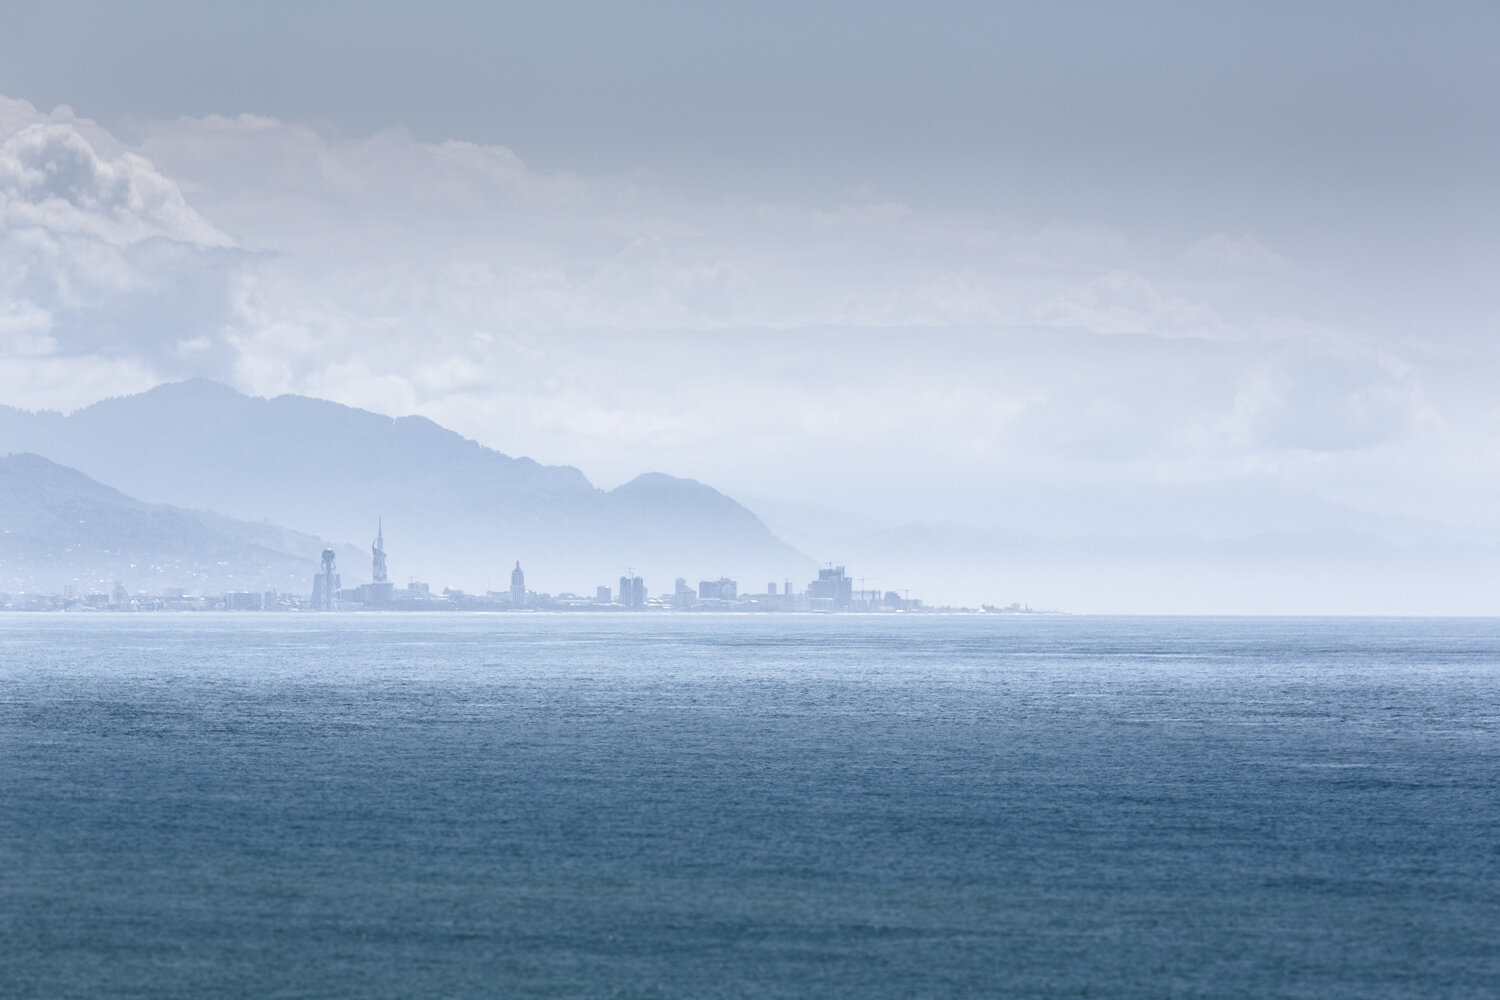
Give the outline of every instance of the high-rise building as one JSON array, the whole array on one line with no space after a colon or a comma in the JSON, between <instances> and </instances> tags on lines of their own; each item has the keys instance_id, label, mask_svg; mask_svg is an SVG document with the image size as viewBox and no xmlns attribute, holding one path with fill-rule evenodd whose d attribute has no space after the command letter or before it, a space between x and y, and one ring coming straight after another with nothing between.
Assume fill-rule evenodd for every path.
<instances>
[{"instance_id":1,"label":"high-rise building","mask_svg":"<svg viewBox=\"0 0 1500 1000\"><path fill-rule=\"evenodd\" d=\"M510 599L512 607L523 607L526 602L526 591L523 571L517 561L511 575L510 588Z\"/></svg>"},{"instance_id":2,"label":"high-rise building","mask_svg":"<svg viewBox=\"0 0 1500 1000\"><path fill-rule=\"evenodd\" d=\"M315 575L311 604L314 610L331 611L336 607L336 596L340 587L340 578L335 569L335 554L332 548L322 551L322 571Z\"/></svg>"},{"instance_id":3,"label":"high-rise building","mask_svg":"<svg viewBox=\"0 0 1500 1000\"><path fill-rule=\"evenodd\" d=\"M809 583L806 590L806 597L814 609L846 609L852 604L852 579L845 575L845 568L841 565L820 570L818 579Z\"/></svg>"},{"instance_id":4,"label":"high-rise building","mask_svg":"<svg viewBox=\"0 0 1500 1000\"><path fill-rule=\"evenodd\" d=\"M372 583L381 584L387 582L386 555L383 548L383 519L378 519L377 536L372 545Z\"/></svg>"},{"instance_id":5,"label":"high-rise building","mask_svg":"<svg viewBox=\"0 0 1500 1000\"><path fill-rule=\"evenodd\" d=\"M383 544L383 519L377 519L377 536L371 546L372 562L372 583L358 587L353 599L366 607L384 607L391 603L394 587L387 579L387 559Z\"/></svg>"},{"instance_id":6,"label":"high-rise building","mask_svg":"<svg viewBox=\"0 0 1500 1000\"><path fill-rule=\"evenodd\" d=\"M619 603L629 610L639 610L644 607L646 599L646 591L641 576L621 576L620 581Z\"/></svg>"},{"instance_id":7,"label":"high-rise building","mask_svg":"<svg viewBox=\"0 0 1500 1000\"><path fill-rule=\"evenodd\" d=\"M734 601L737 596L737 582L728 578L721 578L715 581L700 581L698 595L701 600L717 600Z\"/></svg>"}]
</instances>

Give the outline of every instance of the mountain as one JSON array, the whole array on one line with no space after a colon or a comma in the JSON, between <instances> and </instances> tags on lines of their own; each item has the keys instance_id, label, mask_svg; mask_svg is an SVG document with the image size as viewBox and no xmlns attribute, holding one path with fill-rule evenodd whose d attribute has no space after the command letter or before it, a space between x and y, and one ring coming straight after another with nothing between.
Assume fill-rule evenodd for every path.
<instances>
[{"instance_id":1,"label":"mountain","mask_svg":"<svg viewBox=\"0 0 1500 1000\"><path fill-rule=\"evenodd\" d=\"M81 473L34 454L15 454L0 458L0 592L59 592L69 583L81 591L107 591L118 581L134 592L176 587L203 593L273 589L298 593L307 591L324 544L320 539L266 524L245 523L215 514L138 501ZM346 558L360 551L345 548Z\"/></svg>"},{"instance_id":2,"label":"mountain","mask_svg":"<svg viewBox=\"0 0 1500 1000\"><path fill-rule=\"evenodd\" d=\"M268 399L247 396L217 382L192 380L100 402L69 415L0 407L0 451L30 451L69 465L147 502L211 509L241 521L274 521L315 535L362 541L374 535L377 519L383 517L391 577L398 585L412 578L474 590L506 586L513 563L520 559L530 586L551 591L590 589L634 569L653 591L670 590L675 576L696 579L732 575L751 585L787 578L803 582L816 572L813 561L775 537L757 517L727 496L692 481L652 472L607 493L596 488L576 469L509 457L419 417L392 418L326 401L289 395ZM363 561L339 566L347 586L368 578Z\"/></svg>"}]
</instances>

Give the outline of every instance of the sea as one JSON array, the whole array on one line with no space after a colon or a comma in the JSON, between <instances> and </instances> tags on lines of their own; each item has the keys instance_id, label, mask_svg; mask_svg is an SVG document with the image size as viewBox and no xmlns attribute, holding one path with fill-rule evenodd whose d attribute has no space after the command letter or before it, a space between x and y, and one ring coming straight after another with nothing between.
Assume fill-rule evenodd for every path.
<instances>
[{"instance_id":1,"label":"sea","mask_svg":"<svg viewBox=\"0 0 1500 1000\"><path fill-rule=\"evenodd\" d=\"M1500 620L891 615L494 614L62 614L0 614L0 996L7 998L1406 998L1500 997Z\"/></svg>"}]
</instances>

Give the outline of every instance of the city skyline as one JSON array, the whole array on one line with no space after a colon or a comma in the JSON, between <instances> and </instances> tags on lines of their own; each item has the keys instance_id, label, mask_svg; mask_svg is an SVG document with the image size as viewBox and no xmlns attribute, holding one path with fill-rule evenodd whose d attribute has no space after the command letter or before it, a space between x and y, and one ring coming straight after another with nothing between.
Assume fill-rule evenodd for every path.
<instances>
[{"instance_id":1,"label":"city skyline","mask_svg":"<svg viewBox=\"0 0 1500 1000\"><path fill-rule=\"evenodd\" d=\"M923 609L923 602L903 592L867 588L864 576L856 593L842 566L829 562L799 594L788 575L759 592L725 575L690 586L678 575L671 590L649 591L640 572L628 567L616 588L598 584L591 599L572 593L580 581L608 573L608 559L594 559L591 571L569 573L543 563L543 575L559 593L529 586L520 559L515 560L507 589L484 588L472 593L461 581L488 563L490 581L505 558L467 534L462 535L472 559L459 570L398 542L396 565L408 582L402 587L390 580L384 514L375 514L374 537L362 559L359 548L296 532L264 519L253 523L161 503L145 503L73 469L34 453L0 455L0 607L9 610L460 610L585 610L898 611ZM369 484L344 482L325 462L315 461L314 494L320 488L331 492L310 497L314 509L325 510L329 498ZM672 504L684 498L670 483L647 516L683 516ZM697 565L740 573L735 557L722 551ZM257 422L240 414L227 421L207 416L208 423L240 429ZM643 564L676 569L646 545L639 551ZM126 422L125 437L155 441ZM397 526L424 527L430 519L398 520ZM369 453L390 452L377 440L367 440ZM166 427L192 423L170 413ZM432 584L418 578L417 570L437 573ZM222 431L212 427L208 439L216 448ZM748 518L754 516L710 491ZM376 489L385 472L376 468ZM966 604L994 607L981 599ZM337 421L320 421L331 430Z\"/></svg>"},{"instance_id":2,"label":"city skyline","mask_svg":"<svg viewBox=\"0 0 1500 1000\"><path fill-rule=\"evenodd\" d=\"M121 580L74 581L59 591L0 592L0 610L29 611L46 610L177 611L200 610L249 611L377 611L381 612L462 611L665 611L793 613L802 612L890 613L916 611L1033 613L1018 601L1004 607L980 602L979 607L928 606L905 591L854 589L855 578L849 577L844 566L829 564L799 593L790 581L768 582L764 592L740 591L737 580L727 577L700 581L695 589L682 577L675 578L674 591L651 597L643 579L627 569L616 590L601 584L590 598L566 590L555 595L527 589L520 561L516 560L507 590L471 594L449 586L435 592L429 583L412 578L400 589L388 580L382 518L371 551L370 582L345 588L334 548L324 548L318 570L311 577L310 594L278 592L274 587L261 591L241 589L215 593L209 587L173 586L154 593L137 588L134 592Z\"/></svg>"},{"instance_id":3,"label":"city skyline","mask_svg":"<svg viewBox=\"0 0 1500 1000\"><path fill-rule=\"evenodd\" d=\"M1465 553L1448 593L1432 592L1419 611L1493 609L1500 480L1491 385L1500 373L1500 314L1488 278L1496 267L1497 69L1486 48L1500 15L1482 6L1373 4L1015 8L960 4L939 18L914 5L721 8L575 3L567 20L469 3L259 12L168 3L144 20L102 3L21 4L0 49L1 400L24 409L69 409L195 375L220 379L251 395L307 394L395 416L421 414L503 453L576 468L606 489L651 470L708 483L745 503L792 545L938 585L944 560L973 581L1003 564L1046 604L1098 610L1401 610L1413 559L1428 593L1451 546ZM1288 561L1247 571L1240 550L1322 552L1318 580ZM1154 543L1169 567L1145 565Z\"/></svg>"}]
</instances>

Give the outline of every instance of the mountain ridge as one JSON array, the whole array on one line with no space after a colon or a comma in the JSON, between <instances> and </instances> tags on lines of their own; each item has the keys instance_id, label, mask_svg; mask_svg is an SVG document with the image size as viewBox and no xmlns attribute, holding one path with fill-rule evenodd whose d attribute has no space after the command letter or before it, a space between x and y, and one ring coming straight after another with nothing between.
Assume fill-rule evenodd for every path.
<instances>
[{"instance_id":1,"label":"mountain ridge","mask_svg":"<svg viewBox=\"0 0 1500 1000\"><path fill-rule=\"evenodd\" d=\"M610 491L599 490L576 468L511 457L419 416L393 417L306 396L252 397L209 379L194 379L99 401L67 415L0 407L0 451L33 451L145 501L213 511L249 522L266 520L321 537L362 539L384 518L393 580L413 578L475 590L503 585L518 558L537 585L551 590L590 589L635 569L653 590L671 589L673 577L704 578L732 575L752 581L810 577L817 564L775 536L750 510L710 486L652 471Z\"/></svg>"},{"instance_id":2,"label":"mountain ridge","mask_svg":"<svg viewBox=\"0 0 1500 1000\"><path fill-rule=\"evenodd\" d=\"M107 589L116 581L134 591L177 587L200 592L275 590L301 594L317 567L318 554L328 543L275 525L242 522L215 513L141 502L72 468L31 453L15 453L0 457L0 591L57 593L69 584L81 589ZM360 551L349 546L333 546L346 560Z\"/></svg>"}]
</instances>

